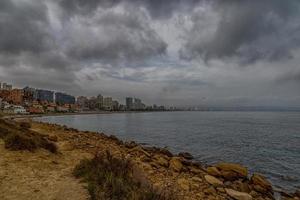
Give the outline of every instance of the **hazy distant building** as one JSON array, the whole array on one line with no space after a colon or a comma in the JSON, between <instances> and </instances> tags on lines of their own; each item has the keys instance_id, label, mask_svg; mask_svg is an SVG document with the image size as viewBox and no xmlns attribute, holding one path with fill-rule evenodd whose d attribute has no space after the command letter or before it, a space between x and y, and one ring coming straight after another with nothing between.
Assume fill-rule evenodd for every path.
<instances>
[{"instance_id":1,"label":"hazy distant building","mask_svg":"<svg viewBox=\"0 0 300 200\"><path fill-rule=\"evenodd\" d=\"M79 96L76 101L76 104L81 108L88 108L88 98L84 96Z\"/></svg>"},{"instance_id":2,"label":"hazy distant building","mask_svg":"<svg viewBox=\"0 0 300 200\"><path fill-rule=\"evenodd\" d=\"M38 101L41 101L54 102L54 92L52 91L47 90L37 89L34 95L34 99Z\"/></svg>"},{"instance_id":3,"label":"hazy distant building","mask_svg":"<svg viewBox=\"0 0 300 200\"><path fill-rule=\"evenodd\" d=\"M97 97L96 102L96 108L100 110L102 110L104 107L104 98L100 93Z\"/></svg>"},{"instance_id":4,"label":"hazy distant building","mask_svg":"<svg viewBox=\"0 0 300 200\"><path fill-rule=\"evenodd\" d=\"M75 98L74 96L59 92L58 92L56 93L55 94L55 102L60 105L69 104L75 104Z\"/></svg>"},{"instance_id":5,"label":"hazy distant building","mask_svg":"<svg viewBox=\"0 0 300 200\"><path fill-rule=\"evenodd\" d=\"M142 103L141 99L135 98L134 101L134 109L137 110L141 110L145 109L145 104Z\"/></svg>"},{"instance_id":6,"label":"hazy distant building","mask_svg":"<svg viewBox=\"0 0 300 200\"><path fill-rule=\"evenodd\" d=\"M132 110L133 108L133 98L131 97L126 97L126 109L128 110Z\"/></svg>"},{"instance_id":7,"label":"hazy distant building","mask_svg":"<svg viewBox=\"0 0 300 200\"><path fill-rule=\"evenodd\" d=\"M2 90L12 90L12 85L5 83L3 83L2 86Z\"/></svg>"},{"instance_id":8,"label":"hazy distant building","mask_svg":"<svg viewBox=\"0 0 300 200\"><path fill-rule=\"evenodd\" d=\"M32 102L37 99L36 94L37 96L36 90L37 89L33 88L26 86L27 87L23 88L24 95L23 100L28 103L28 102Z\"/></svg>"},{"instance_id":9,"label":"hazy distant building","mask_svg":"<svg viewBox=\"0 0 300 200\"><path fill-rule=\"evenodd\" d=\"M116 111L119 110L119 102L115 100L112 102L113 111L114 110Z\"/></svg>"},{"instance_id":10,"label":"hazy distant building","mask_svg":"<svg viewBox=\"0 0 300 200\"><path fill-rule=\"evenodd\" d=\"M103 106L104 110L112 110L113 108L113 102L112 97L105 97L103 100Z\"/></svg>"},{"instance_id":11,"label":"hazy distant building","mask_svg":"<svg viewBox=\"0 0 300 200\"><path fill-rule=\"evenodd\" d=\"M90 110L95 110L96 108L97 102L97 98L95 97L90 97L88 101L88 106Z\"/></svg>"}]
</instances>

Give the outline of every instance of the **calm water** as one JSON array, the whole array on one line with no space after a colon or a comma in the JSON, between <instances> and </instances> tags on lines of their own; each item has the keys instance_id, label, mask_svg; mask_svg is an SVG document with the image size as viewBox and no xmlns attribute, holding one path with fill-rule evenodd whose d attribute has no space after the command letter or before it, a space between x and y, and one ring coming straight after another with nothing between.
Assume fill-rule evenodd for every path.
<instances>
[{"instance_id":1,"label":"calm water","mask_svg":"<svg viewBox=\"0 0 300 200\"><path fill-rule=\"evenodd\" d=\"M300 112L163 112L161 113L130 113L110 114L67 116L43 117L39 120L48 122L62 124L82 130L99 131L109 134L113 134L124 140L134 140L138 142L163 147L167 146L173 152L187 151L192 153L196 159L211 164L221 161L226 161L240 163L248 167L251 171L260 172L267 176L276 186L291 190L300 186Z\"/></svg>"}]
</instances>

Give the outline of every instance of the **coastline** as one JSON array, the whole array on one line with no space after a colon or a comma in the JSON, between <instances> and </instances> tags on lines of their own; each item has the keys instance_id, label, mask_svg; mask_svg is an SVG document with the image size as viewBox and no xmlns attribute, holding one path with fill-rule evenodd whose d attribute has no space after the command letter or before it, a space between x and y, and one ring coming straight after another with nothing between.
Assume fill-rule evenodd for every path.
<instances>
[{"instance_id":1,"label":"coastline","mask_svg":"<svg viewBox=\"0 0 300 200\"><path fill-rule=\"evenodd\" d=\"M30 156L37 154L39 158L34 162L39 162L42 157L46 163L50 162L44 166L45 174L49 174L48 168L54 164L61 170L68 172L65 176L71 176L70 172L79 162L83 158L91 158L100 151L109 151L112 155L120 158L125 157L131 160L134 164L136 173L139 179L149 184L158 190L163 190L166 188L171 188L177 192L180 199L185 199L189 200L198 199L252 199L265 200L276 199L278 193L270 183L262 175L254 174L250 174L246 168L238 164L228 163L220 163L214 166L206 166L201 163L194 161L192 155L186 152L175 155L170 152L166 149L154 147L143 146L133 141L127 142L121 141L117 137L95 132L83 131L60 125L34 121L30 118L25 119L18 118L17 121L29 121L32 125L32 130L43 135L58 146L59 156L48 155L46 156L31 152ZM282 199L288 199L299 200L298 196L281 191ZM4 196L9 194L10 190L4 191L0 191ZM37 190L43 191L48 189L42 187ZM48 181L49 177L45 175L44 181ZM72 160L72 162L63 163L66 160ZM55 170L50 173L60 173ZM32 179L39 179L38 175ZM80 192L84 193L82 189L81 187ZM77 181L72 179L72 183ZM7 188L12 185L7 184ZM27 162L24 167L29 164ZM80 184L75 186L80 187ZM14 165L16 163L9 163Z\"/></svg>"},{"instance_id":2,"label":"coastline","mask_svg":"<svg viewBox=\"0 0 300 200\"><path fill-rule=\"evenodd\" d=\"M24 115L15 114L9 115L5 115L1 118L8 119L22 119L33 118L49 116L61 116L84 115L88 115L107 114L111 114L130 113L141 113L160 112L181 112L179 111L86 111L88 112L83 112L65 113L54 113L36 114L30 114Z\"/></svg>"}]
</instances>

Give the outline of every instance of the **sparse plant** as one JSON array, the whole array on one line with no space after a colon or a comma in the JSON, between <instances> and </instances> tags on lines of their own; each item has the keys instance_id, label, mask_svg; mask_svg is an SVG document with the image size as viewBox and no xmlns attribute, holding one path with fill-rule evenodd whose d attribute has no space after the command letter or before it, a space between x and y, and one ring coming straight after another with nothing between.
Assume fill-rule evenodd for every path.
<instances>
[{"instance_id":1,"label":"sparse plant","mask_svg":"<svg viewBox=\"0 0 300 200\"><path fill-rule=\"evenodd\" d=\"M89 184L87 188L90 194L92 200L101 200L105 199L114 200L128 200L126 199L135 200L175 200L176 198L172 196L168 196L161 193L157 193L153 188L145 187L139 182L133 179L132 174L133 167L131 163L128 159L122 158L118 158L114 157L108 152L104 153L96 154L94 158L90 160L85 159L80 162L75 168L73 173L76 178L81 178Z\"/></svg>"}]
</instances>

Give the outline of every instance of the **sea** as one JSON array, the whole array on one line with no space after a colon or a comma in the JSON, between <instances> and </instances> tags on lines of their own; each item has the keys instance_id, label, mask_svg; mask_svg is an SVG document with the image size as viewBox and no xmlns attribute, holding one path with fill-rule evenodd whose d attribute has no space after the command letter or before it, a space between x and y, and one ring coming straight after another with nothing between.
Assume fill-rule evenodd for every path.
<instances>
[{"instance_id":1,"label":"sea","mask_svg":"<svg viewBox=\"0 0 300 200\"><path fill-rule=\"evenodd\" d=\"M195 112L189 111L182 111L178 112L158 112L124 113L81 115L53 116L45 116L36 119L40 121L61 124L81 130L85 130L103 132L109 135L114 135L126 141L135 141L144 145L167 147L172 153L189 152L194 156L196 160L209 165L217 163L221 161L239 163L247 167L251 173L256 172L263 174L272 182L277 189L281 189L292 191L300 187L300 112L280 112L212 111L201 111Z\"/></svg>"}]
</instances>

